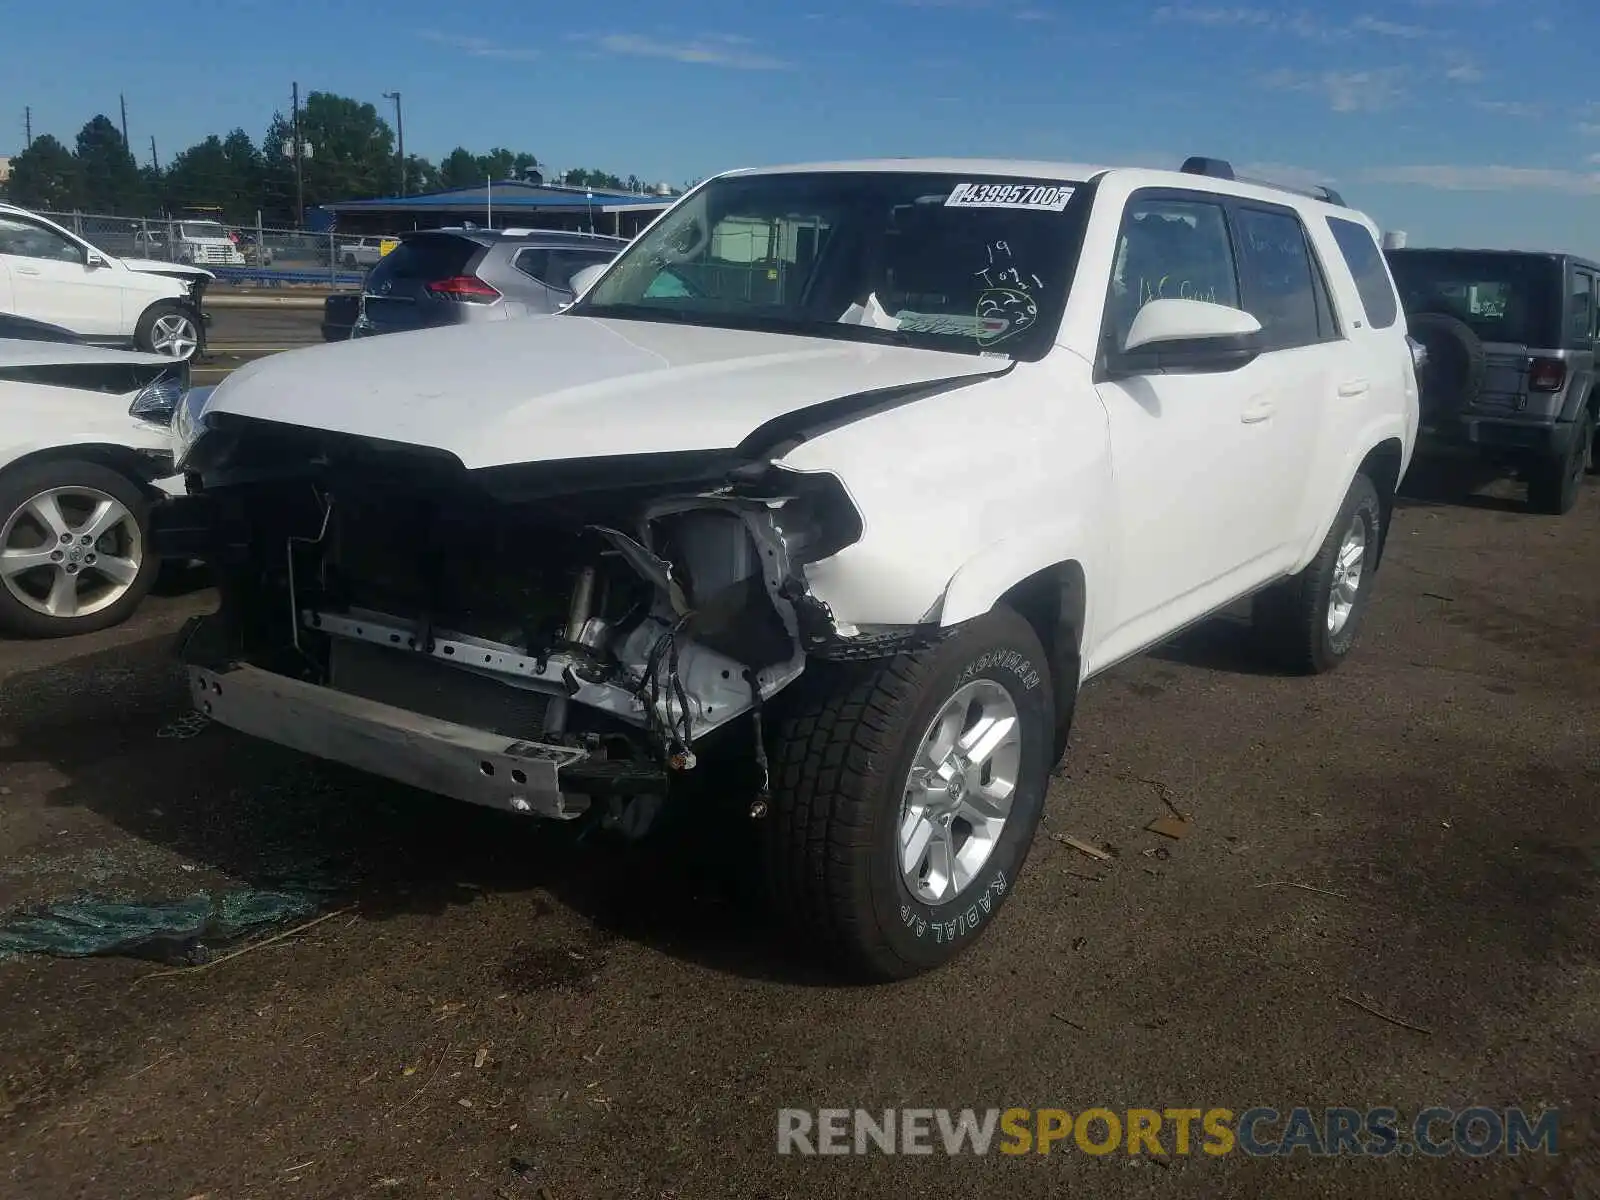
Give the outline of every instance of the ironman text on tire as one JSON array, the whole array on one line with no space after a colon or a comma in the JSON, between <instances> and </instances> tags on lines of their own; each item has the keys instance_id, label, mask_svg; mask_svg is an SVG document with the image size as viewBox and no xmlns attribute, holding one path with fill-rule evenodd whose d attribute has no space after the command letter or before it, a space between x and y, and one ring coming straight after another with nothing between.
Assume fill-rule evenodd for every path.
<instances>
[{"instance_id":1,"label":"ironman text on tire","mask_svg":"<svg viewBox=\"0 0 1600 1200\"><path fill-rule=\"evenodd\" d=\"M852 664L818 663L808 670L779 723L772 765L773 803L766 829L769 886L778 911L802 937L851 974L879 980L903 978L944 965L982 935L1013 888L1039 823L1052 761L1054 722L1051 680L1044 650L1030 623L1012 610L1000 608L947 631L931 645L884 660Z\"/></svg>"}]
</instances>

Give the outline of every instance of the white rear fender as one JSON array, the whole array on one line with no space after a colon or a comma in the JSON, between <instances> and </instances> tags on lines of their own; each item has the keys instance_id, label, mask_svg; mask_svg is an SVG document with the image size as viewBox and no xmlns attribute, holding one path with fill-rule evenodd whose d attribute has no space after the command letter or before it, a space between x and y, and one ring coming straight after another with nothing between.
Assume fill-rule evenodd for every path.
<instances>
[{"instance_id":1,"label":"white rear fender","mask_svg":"<svg viewBox=\"0 0 1600 1200\"><path fill-rule=\"evenodd\" d=\"M1313 501L1318 518L1296 558L1292 572L1303 570L1314 558L1335 521L1358 472L1377 448L1387 445L1398 449L1393 466L1393 479L1373 479L1381 491L1397 483L1408 467L1412 445L1411 434L1405 422L1397 414L1373 420L1351 444L1364 448L1346 456L1335 472L1325 477ZM1383 496L1384 504L1389 504L1390 496Z\"/></svg>"}]
</instances>

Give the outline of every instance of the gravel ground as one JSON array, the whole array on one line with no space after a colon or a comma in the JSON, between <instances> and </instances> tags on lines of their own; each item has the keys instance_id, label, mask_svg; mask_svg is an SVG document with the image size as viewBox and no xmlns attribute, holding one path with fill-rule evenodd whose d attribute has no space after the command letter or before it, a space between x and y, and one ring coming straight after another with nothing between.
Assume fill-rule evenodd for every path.
<instances>
[{"instance_id":1,"label":"gravel ground","mask_svg":"<svg viewBox=\"0 0 1600 1200\"><path fill-rule=\"evenodd\" d=\"M1600 1196L1594 1122L1600 1093L1600 487L1563 520L1524 514L1518 490L1502 484L1464 500L1441 488L1402 507L1358 655L1337 673L1313 680L1276 677L1253 662L1237 622L1224 616L1090 684L1030 863L1001 919L954 968L893 988L842 988L798 961L749 896L732 838L689 827L654 848L586 842L356 776L220 730L183 723L184 688L167 654L169 633L210 594L157 597L125 627L69 643L0 644L0 915L82 893L150 900L315 879L327 888L320 925L199 972L156 977L162 966L124 957L0 960L0 1193L30 1200L289 1197L772 1197L941 1195L1567 1197ZM1464 1160L1091 1155L795 1158L775 1154L779 1107L1172 1107L1471 1106L1562 1108L1562 1154ZM1175 842L1144 830L1167 806L1193 813L1192 832ZM1053 839L1053 833L1116 846L1102 864Z\"/></svg>"}]
</instances>

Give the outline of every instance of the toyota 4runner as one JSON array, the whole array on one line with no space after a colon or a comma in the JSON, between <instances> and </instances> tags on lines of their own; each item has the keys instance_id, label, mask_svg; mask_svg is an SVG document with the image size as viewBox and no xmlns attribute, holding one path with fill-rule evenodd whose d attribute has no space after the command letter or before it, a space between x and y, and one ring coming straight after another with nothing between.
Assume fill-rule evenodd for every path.
<instances>
[{"instance_id":1,"label":"toyota 4runner","mask_svg":"<svg viewBox=\"0 0 1600 1200\"><path fill-rule=\"evenodd\" d=\"M1314 195L1236 179L1225 163L1194 159L1180 172L1001 161L890 161L731 171L694 188L553 316L320 346L249 364L175 417L190 494L166 509L158 535L214 564L222 600L182 638L195 704L218 723L465 801L556 820L585 818L638 836L666 804L736 802L757 829L774 900L796 931L870 977L902 977L946 963L986 930L1019 878L1083 682L1246 595L1263 636L1292 670L1325 672L1349 655L1371 596L1394 496L1417 435L1417 386L1411 350L1372 222L1323 190Z\"/></svg>"}]
</instances>

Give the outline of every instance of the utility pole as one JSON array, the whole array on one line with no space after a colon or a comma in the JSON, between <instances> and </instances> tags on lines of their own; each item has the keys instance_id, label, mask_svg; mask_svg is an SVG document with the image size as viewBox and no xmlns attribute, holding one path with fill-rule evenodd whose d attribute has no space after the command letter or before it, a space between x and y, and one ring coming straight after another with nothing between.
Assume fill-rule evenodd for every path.
<instances>
[{"instance_id":1,"label":"utility pole","mask_svg":"<svg viewBox=\"0 0 1600 1200\"><path fill-rule=\"evenodd\" d=\"M297 197L295 220L296 228L300 228L303 221L304 205L304 195L302 165L302 143L299 113L298 86L296 81L292 86L292 115L293 156L295 168Z\"/></svg>"},{"instance_id":2,"label":"utility pole","mask_svg":"<svg viewBox=\"0 0 1600 1200\"><path fill-rule=\"evenodd\" d=\"M31 148L32 137L31 126L31 107L25 107L25 149Z\"/></svg>"},{"instance_id":3,"label":"utility pole","mask_svg":"<svg viewBox=\"0 0 1600 1200\"><path fill-rule=\"evenodd\" d=\"M158 175L160 170L157 155L156 141L153 134L150 139L151 159L153 169Z\"/></svg>"},{"instance_id":4,"label":"utility pole","mask_svg":"<svg viewBox=\"0 0 1600 1200\"><path fill-rule=\"evenodd\" d=\"M119 100L121 112L121 124L125 150L131 154L131 144L129 140L125 94L119 94Z\"/></svg>"},{"instance_id":5,"label":"utility pole","mask_svg":"<svg viewBox=\"0 0 1600 1200\"><path fill-rule=\"evenodd\" d=\"M384 98L393 100L395 105L400 179L399 195L404 198L407 193L407 175L406 168L407 164L404 147L403 124L403 117L401 103L401 95L399 91L383 93Z\"/></svg>"}]
</instances>

